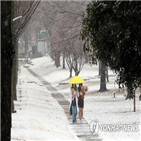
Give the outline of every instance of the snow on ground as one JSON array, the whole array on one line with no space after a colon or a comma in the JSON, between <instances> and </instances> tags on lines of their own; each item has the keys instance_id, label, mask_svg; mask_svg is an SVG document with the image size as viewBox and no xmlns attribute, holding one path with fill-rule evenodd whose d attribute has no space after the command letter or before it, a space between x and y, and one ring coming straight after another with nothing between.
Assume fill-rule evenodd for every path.
<instances>
[{"instance_id":1,"label":"snow on ground","mask_svg":"<svg viewBox=\"0 0 141 141\"><path fill-rule=\"evenodd\" d=\"M103 93L97 92L89 94L89 96L86 96L85 101L84 117L86 118L89 123L91 123L92 120L98 120L100 126L101 125L109 124L116 125L126 125L128 124L129 126L135 124L140 125L140 108L139 101L137 98L136 103L136 112L133 112L133 100L125 100L125 99L121 93L117 93L116 96L116 98L113 98L113 94L111 92L113 91L108 91ZM140 133L138 129L138 132L128 132L121 130L120 130L116 132L100 131L98 135L104 139L104 141L139 141L140 139Z\"/></svg>"},{"instance_id":2,"label":"snow on ground","mask_svg":"<svg viewBox=\"0 0 141 141\"><path fill-rule=\"evenodd\" d=\"M98 66L94 65L92 67L88 64L85 64L79 76L83 77L85 80L84 86L85 85L89 86L89 91L87 92L85 97L84 116L88 123L91 123L92 120L98 120L100 125L101 124L132 124L134 123L139 125L140 123L140 103L138 100L139 92L137 92L136 97L136 112L133 112L133 100L125 100L125 97L123 92L119 92L118 87L115 82L116 76L113 72L114 71L109 70L109 78L110 82L107 83L107 87L108 91L102 93L98 92L100 85L100 80L98 76ZM40 75L58 89L59 92L63 94L66 98L68 101L69 99L70 84L68 84L69 80L70 80L69 75L69 71L66 65L66 69L62 69L61 67L57 68L55 67L54 63L50 58L48 55L47 57L43 57L35 59L32 60L34 66L30 66L30 68L34 71L39 75ZM119 132L107 132L99 131L99 135L103 140L104 141L138 141L140 140L140 132L127 132L123 131ZM116 90L116 98L113 98L113 92L115 92ZM67 120L66 122L66 126L68 126ZM73 75L74 77L74 72ZM61 110L60 108L59 111Z\"/></svg>"},{"instance_id":3,"label":"snow on ground","mask_svg":"<svg viewBox=\"0 0 141 141\"><path fill-rule=\"evenodd\" d=\"M30 69L31 69L37 73L38 74L42 76L44 76L44 77L48 82L52 83L53 86L56 86L57 84L65 79L67 79L69 76L68 70L66 69L63 70L63 72L61 67L57 68L55 67L54 62L50 57L40 57L42 58L33 59L32 61L34 65L35 66L31 66ZM56 72L60 75L57 75L57 77L53 77L56 76Z\"/></svg>"},{"instance_id":4,"label":"snow on ground","mask_svg":"<svg viewBox=\"0 0 141 141\"><path fill-rule=\"evenodd\" d=\"M26 69L22 67L21 70L21 75L18 76L17 95L18 100L14 101L15 109L17 113L12 114L12 119L11 140L14 141L24 140L29 141L39 141L44 140L42 141L53 140L79 140L71 129L69 123L69 122L62 108L54 98L52 97L50 92L43 86L41 82L30 74Z\"/></svg>"}]
</instances>

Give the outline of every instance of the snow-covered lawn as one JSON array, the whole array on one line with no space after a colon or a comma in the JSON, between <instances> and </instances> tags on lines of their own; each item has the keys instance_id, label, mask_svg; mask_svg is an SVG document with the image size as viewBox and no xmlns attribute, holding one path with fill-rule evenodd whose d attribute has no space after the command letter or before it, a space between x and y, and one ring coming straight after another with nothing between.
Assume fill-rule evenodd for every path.
<instances>
[{"instance_id":1,"label":"snow-covered lawn","mask_svg":"<svg viewBox=\"0 0 141 141\"><path fill-rule=\"evenodd\" d=\"M139 101L137 98L136 103L136 112L133 112L133 100L125 100L124 95L123 97L122 93L118 93L116 94L116 98L113 98L112 90L108 91L103 93L97 92L89 94L85 99L85 109L84 116L90 124L92 120L98 120L99 124L102 125L108 124L117 125L122 125L120 126L127 125L131 125L131 126L135 124L139 126L140 124L140 108ZM127 132L123 130L118 130L120 131L113 132L109 132L99 131L99 136L103 138L104 141L139 141L140 139L140 133L139 129L138 132Z\"/></svg>"},{"instance_id":2,"label":"snow-covered lawn","mask_svg":"<svg viewBox=\"0 0 141 141\"><path fill-rule=\"evenodd\" d=\"M114 124L112 125L119 124L136 124L140 125L140 119L141 115L140 108L140 103L138 100L139 92L137 92L136 97L136 112L133 112L133 100L125 100L123 92L118 92L118 87L115 83L116 75L109 69L109 78L110 82L107 83L107 87L108 91L102 93L98 92L100 85L100 80L98 76L98 66L94 65L92 67L88 64L85 64L79 76L83 77L87 81L83 84L88 86L89 90L85 96L84 113L84 117L90 124L92 120L98 120L100 124ZM38 119L38 123L41 119L41 124L36 125L41 127L33 129L30 133L31 127L23 127L25 128L24 132L28 131L28 135L27 134L21 133L22 138L26 136L27 138L29 133L31 137L35 137L31 135L34 134L36 138L41 139L45 139L47 135L49 139L53 139L53 137L57 137L60 139L63 134L64 139L71 139L75 138L75 133L70 130L68 122L61 108L55 100L50 96L50 92L45 89L42 85L37 79L36 81L39 85L32 83L28 83L24 80L27 76L31 79L27 81L33 81L34 78L28 73L28 75L26 73L28 72L24 69L22 69L24 75L26 76L21 76L25 82L20 86L23 90L28 92L22 93L22 98L27 104L34 101L34 106L32 105L35 109L35 105L38 109L41 105L44 105L44 108L40 108L37 112L32 109L26 109L27 105L24 103L19 101L15 103L17 108L22 107L22 110L18 110L17 114L13 114L13 121L16 125L16 127L13 126L12 132L13 136L11 137L16 138L17 129L23 130L21 125L17 124L18 117L25 120L21 124L27 124L27 122ZM56 68L53 61L48 57L37 58L32 60L34 66L30 66L30 68L49 82L61 92L69 101L69 97L70 85L68 83L70 79L69 76L69 72L68 68L64 69L60 67ZM106 132L100 131L99 136L105 141L140 141L140 131L136 132L127 132L123 131L119 132ZM35 113L35 117L29 118L29 114ZM58 129L53 127L57 126L62 125L61 129L57 130ZM116 98L113 98L113 92L116 91ZM39 99L40 96L44 97L40 102ZM63 121L63 125L62 121L58 120L59 116ZM49 119L49 114L54 117ZM43 128L45 130L37 130ZM44 109L42 113L41 109ZM43 132L38 134L37 132ZM50 109L54 109L51 111Z\"/></svg>"}]
</instances>

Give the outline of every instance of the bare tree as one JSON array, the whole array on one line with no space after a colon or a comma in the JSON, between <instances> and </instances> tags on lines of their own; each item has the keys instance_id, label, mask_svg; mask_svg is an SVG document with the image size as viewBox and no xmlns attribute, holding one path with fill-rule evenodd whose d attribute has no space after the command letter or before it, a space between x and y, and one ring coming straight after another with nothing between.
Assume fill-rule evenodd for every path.
<instances>
[{"instance_id":1,"label":"bare tree","mask_svg":"<svg viewBox=\"0 0 141 141\"><path fill-rule=\"evenodd\" d=\"M70 76L68 77L72 77L72 73L73 65L73 60L71 56L72 55L68 55L66 58L66 60L68 67L70 71Z\"/></svg>"},{"instance_id":2,"label":"bare tree","mask_svg":"<svg viewBox=\"0 0 141 141\"><path fill-rule=\"evenodd\" d=\"M33 15L37 7L39 6L40 2L41 1L14 1L14 7L13 12L14 10L13 19L16 17L21 16L23 16L19 19L17 20L19 21L14 21L13 24L13 31L12 29L15 38L18 39L21 35L31 19L31 18Z\"/></svg>"},{"instance_id":3,"label":"bare tree","mask_svg":"<svg viewBox=\"0 0 141 141\"><path fill-rule=\"evenodd\" d=\"M60 58L55 56L61 56L63 53L63 59L65 55L66 57L67 66L69 63L70 73L72 69L74 70L76 75L78 75L80 72L84 63L84 55L83 51L82 44L79 40L80 29L81 25L82 12L85 10L86 6L87 3L85 2L64 1L62 2L52 1L54 2L47 2L43 4L45 5L41 8L44 13L44 15L43 22L45 27L49 32L49 39L52 45L51 48L52 51L56 52L54 57L59 59ZM68 49L71 48L71 51ZM69 61L72 60L73 58L73 61Z\"/></svg>"},{"instance_id":4,"label":"bare tree","mask_svg":"<svg viewBox=\"0 0 141 141\"><path fill-rule=\"evenodd\" d=\"M16 96L16 88L18 76L17 71L18 73L18 40L19 38L26 29L29 22L31 20L34 13L40 2L41 1L30 1L32 2L24 1L14 1L13 4L12 11L12 15L11 17L13 22L12 23L12 31L13 35L12 37L12 41L14 48L15 54L13 59L12 74L12 97L15 101L17 99ZM14 112L14 104L12 100L12 112ZM26 35L26 38L28 41L27 37Z\"/></svg>"}]
</instances>

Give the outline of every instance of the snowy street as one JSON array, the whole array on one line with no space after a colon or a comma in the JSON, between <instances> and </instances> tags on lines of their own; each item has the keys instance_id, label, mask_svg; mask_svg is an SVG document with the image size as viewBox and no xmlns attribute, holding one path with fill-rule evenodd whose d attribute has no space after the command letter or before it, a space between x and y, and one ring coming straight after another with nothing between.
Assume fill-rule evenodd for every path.
<instances>
[{"instance_id":1,"label":"snowy street","mask_svg":"<svg viewBox=\"0 0 141 141\"><path fill-rule=\"evenodd\" d=\"M37 141L44 140L42 141L51 140L79 140L76 132L72 128L71 121L67 119L67 117L62 108L54 97L52 97L52 94L42 82L31 74L25 67L21 67L19 71L18 79L17 92L17 101L14 101L16 113L12 114L12 128L11 135L12 141L20 140L33 141L33 140ZM89 64L85 64L80 75L82 77L86 80L84 84L88 86L89 90L86 94L85 98L84 113L84 117L89 124L90 124L92 120L98 120L100 124L136 124L140 127L140 104L138 98L138 91L136 97L136 112L133 112L133 100L125 100L124 92L119 92L117 88L119 88L114 83L116 77L114 73L109 69L109 78L110 82L107 83L107 87L108 91L102 93L98 92L99 87L98 66L95 65L91 67ZM27 64L24 66L31 66L28 68L43 78L53 86L60 93L69 101L69 94L70 84L68 84L70 78L68 78L69 74L68 68L66 69L59 68L55 68L54 63L49 57L42 57L32 60L33 66ZM99 131L98 136L104 141L140 141L140 129L136 132L127 132L123 131L117 132L107 132ZM116 91L116 98L113 98L113 92Z\"/></svg>"}]
</instances>

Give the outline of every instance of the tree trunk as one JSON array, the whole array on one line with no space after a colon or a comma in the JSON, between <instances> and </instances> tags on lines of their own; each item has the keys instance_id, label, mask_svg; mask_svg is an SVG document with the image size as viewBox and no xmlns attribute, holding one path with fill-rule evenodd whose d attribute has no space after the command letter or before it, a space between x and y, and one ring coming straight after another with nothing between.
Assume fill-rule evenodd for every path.
<instances>
[{"instance_id":1,"label":"tree trunk","mask_svg":"<svg viewBox=\"0 0 141 141\"><path fill-rule=\"evenodd\" d=\"M12 1L2 1L1 4L1 19L1 40L2 40L1 44L1 52L2 56L1 69L1 90L1 140L6 141L10 141L11 139L11 91L12 93L11 88L12 68L12 62L14 54L14 49L12 45L12 38L11 21L12 2L13 3Z\"/></svg>"},{"instance_id":2,"label":"tree trunk","mask_svg":"<svg viewBox=\"0 0 141 141\"><path fill-rule=\"evenodd\" d=\"M57 68L57 61L56 56L56 52L54 52L54 57L55 65Z\"/></svg>"},{"instance_id":3,"label":"tree trunk","mask_svg":"<svg viewBox=\"0 0 141 141\"><path fill-rule=\"evenodd\" d=\"M75 73L75 76L78 76L78 64L76 56L73 61L73 69Z\"/></svg>"},{"instance_id":4,"label":"tree trunk","mask_svg":"<svg viewBox=\"0 0 141 141\"><path fill-rule=\"evenodd\" d=\"M51 46L50 57L51 57L51 59L54 59L55 56L54 51L53 51ZM52 45L51 45L52 46Z\"/></svg>"},{"instance_id":5,"label":"tree trunk","mask_svg":"<svg viewBox=\"0 0 141 141\"><path fill-rule=\"evenodd\" d=\"M72 66L70 69L70 74L69 78L73 77L72 76Z\"/></svg>"},{"instance_id":6,"label":"tree trunk","mask_svg":"<svg viewBox=\"0 0 141 141\"><path fill-rule=\"evenodd\" d=\"M67 69L65 67L65 53L63 53L63 69Z\"/></svg>"},{"instance_id":7,"label":"tree trunk","mask_svg":"<svg viewBox=\"0 0 141 141\"><path fill-rule=\"evenodd\" d=\"M75 76L78 76L78 63L76 59L76 61L75 72Z\"/></svg>"},{"instance_id":8,"label":"tree trunk","mask_svg":"<svg viewBox=\"0 0 141 141\"><path fill-rule=\"evenodd\" d=\"M106 91L107 90L106 85L106 81L105 72L106 68L105 64L101 61L101 73L100 86L100 90L98 91Z\"/></svg>"},{"instance_id":9,"label":"tree trunk","mask_svg":"<svg viewBox=\"0 0 141 141\"><path fill-rule=\"evenodd\" d=\"M67 56L66 61L67 64L70 72L70 74L69 78L73 77L72 76L73 64L73 63L70 56Z\"/></svg>"},{"instance_id":10,"label":"tree trunk","mask_svg":"<svg viewBox=\"0 0 141 141\"><path fill-rule=\"evenodd\" d=\"M12 75L12 83L13 81L12 86L13 86L12 90L13 96L13 100L17 100L16 89L17 81L18 77L17 79L18 73L17 75L18 71L18 41L13 41L14 49L15 51L15 55L13 59Z\"/></svg>"},{"instance_id":11,"label":"tree trunk","mask_svg":"<svg viewBox=\"0 0 141 141\"><path fill-rule=\"evenodd\" d=\"M99 76L101 76L101 61L99 61Z\"/></svg>"},{"instance_id":12,"label":"tree trunk","mask_svg":"<svg viewBox=\"0 0 141 141\"><path fill-rule=\"evenodd\" d=\"M84 52L85 58L86 63L88 63L88 55L89 54L85 53Z\"/></svg>"},{"instance_id":13,"label":"tree trunk","mask_svg":"<svg viewBox=\"0 0 141 141\"><path fill-rule=\"evenodd\" d=\"M108 82L109 82L109 78L108 71L108 67L106 65L106 72L105 70L107 81Z\"/></svg>"},{"instance_id":14,"label":"tree trunk","mask_svg":"<svg viewBox=\"0 0 141 141\"><path fill-rule=\"evenodd\" d=\"M135 90L133 90L134 98L134 112L136 112L136 101Z\"/></svg>"},{"instance_id":15,"label":"tree trunk","mask_svg":"<svg viewBox=\"0 0 141 141\"><path fill-rule=\"evenodd\" d=\"M61 66L60 61L60 51L57 55L58 65L58 67Z\"/></svg>"},{"instance_id":16,"label":"tree trunk","mask_svg":"<svg viewBox=\"0 0 141 141\"><path fill-rule=\"evenodd\" d=\"M12 65L13 63L12 70L12 82L11 87L12 91L11 96L11 112L14 113L15 112L14 107L14 100L17 100L17 92L16 88L18 76L18 43L13 37L13 42L15 53L13 60L13 61Z\"/></svg>"},{"instance_id":17,"label":"tree trunk","mask_svg":"<svg viewBox=\"0 0 141 141\"><path fill-rule=\"evenodd\" d=\"M126 99L133 99L133 90L134 92L133 88L134 90L132 83L133 85L132 81L129 81L127 84L127 95ZM130 83L129 84L129 82L130 82Z\"/></svg>"}]
</instances>

